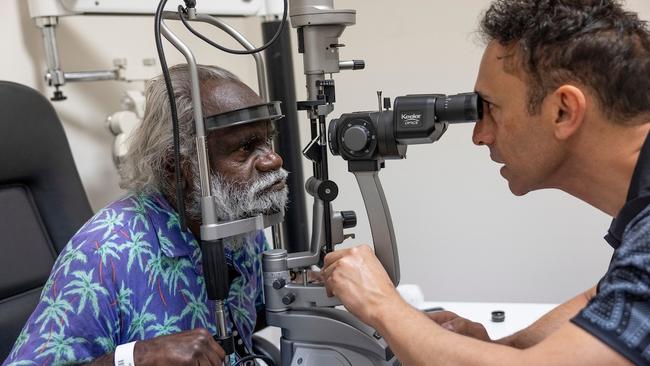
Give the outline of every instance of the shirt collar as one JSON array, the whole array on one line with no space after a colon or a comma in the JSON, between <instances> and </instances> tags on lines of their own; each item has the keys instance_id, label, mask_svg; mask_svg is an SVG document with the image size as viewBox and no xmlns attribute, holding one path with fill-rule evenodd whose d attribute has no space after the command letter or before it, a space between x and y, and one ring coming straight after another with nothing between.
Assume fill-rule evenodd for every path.
<instances>
[{"instance_id":1,"label":"shirt collar","mask_svg":"<svg viewBox=\"0 0 650 366\"><path fill-rule=\"evenodd\" d=\"M187 228L185 232L182 231L180 225L180 216L162 194L156 193L145 198L139 195L138 199L148 199L151 203L149 213L149 217L158 239L162 253L168 257L173 257L192 256L196 254L196 251L199 247L197 242L192 232Z\"/></svg>"},{"instance_id":2,"label":"shirt collar","mask_svg":"<svg viewBox=\"0 0 650 366\"><path fill-rule=\"evenodd\" d=\"M613 219L605 239L610 245L616 249L620 246L625 229L631 220L650 204L650 138L646 137L644 144L640 152L639 156L628 191L626 202L616 218Z\"/></svg>"}]
</instances>

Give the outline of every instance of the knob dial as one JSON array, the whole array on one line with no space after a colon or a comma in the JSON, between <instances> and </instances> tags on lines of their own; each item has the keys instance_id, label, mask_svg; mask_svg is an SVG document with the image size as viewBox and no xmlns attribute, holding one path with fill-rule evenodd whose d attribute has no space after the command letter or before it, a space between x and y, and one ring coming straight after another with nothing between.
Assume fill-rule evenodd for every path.
<instances>
[{"instance_id":1,"label":"knob dial","mask_svg":"<svg viewBox=\"0 0 650 366\"><path fill-rule=\"evenodd\" d=\"M294 293L291 292L282 297L282 303L285 305L289 305L295 301L296 297Z\"/></svg>"},{"instance_id":2,"label":"knob dial","mask_svg":"<svg viewBox=\"0 0 650 366\"><path fill-rule=\"evenodd\" d=\"M283 278L279 278L274 281L272 285L275 290L278 290L282 288L286 285L286 280Z\"/></svg>"},{"instance_id":3,"label":"knob dial","mask_svg":"<svg viewBox=\"0 0 650 366\"><path fill-rule=\"evenodd\" d=\"M367 148L369 144L370 140L370 133L366 127L358 125L356 125L347 129L344 133L343 137L343 141L347 149L352 152L358 152L363 150Z\"/></svg>"}]
</instances>

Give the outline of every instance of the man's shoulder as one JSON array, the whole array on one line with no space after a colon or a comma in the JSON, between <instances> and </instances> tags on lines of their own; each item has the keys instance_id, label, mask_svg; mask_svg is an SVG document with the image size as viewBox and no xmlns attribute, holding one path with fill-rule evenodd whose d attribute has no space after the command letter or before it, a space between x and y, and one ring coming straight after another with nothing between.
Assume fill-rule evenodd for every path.
<instances>
[{"instance_id":1,"label":"man's shoulder","mask_svg":"<svg viewBox=\"0 0 650 366\"><path fill-rule=\"evenodd\" d=\"M82 256L100 256L105 257L137 238L147 238L155 235L150 215L161 214L161 208L156 204L151 196L140 194L129 194L109 204L101 209L82 226L69 241L59 257Z\"/></svg>"},{"instance_id":2,"label":"man's shoulder","mask_svg":"<svg viewBox=\"0 0 650 366\"><path fill-rule=\"evenodd\" d=\"M84 224L72 238L74 240L90 238L94 240L104 241L110 237L125 232L136 230L149 230L151 225L150 220L150 215L158 215L164 212L153 196L142 194L129 194L109 204L100 210Z\"/></svg>"},{"instance_id":3,"label":"man's shoulder","mask_svg":"<svg viewBox=\"0 0 650 366\"><path fill-rule=\"evenodd\" d=\"M636 239L640 239L639 235L647 234L650 229L650 204L632 219L626 227L622 238L623 244L627 241L632 238ZM650 237L646 237L645 240L650 240Z\"/></svg>"}]
</instances>

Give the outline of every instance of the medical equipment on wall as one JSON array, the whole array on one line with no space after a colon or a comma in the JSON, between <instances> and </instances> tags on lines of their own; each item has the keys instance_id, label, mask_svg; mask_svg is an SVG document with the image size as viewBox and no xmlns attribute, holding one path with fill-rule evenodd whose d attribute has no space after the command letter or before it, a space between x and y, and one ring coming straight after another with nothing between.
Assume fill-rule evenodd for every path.
<instances>
[{"instance_id":1,"label":"medical equipment on wall","mask_svg":"<svg viewBox=\"0 0 650 366\"><path fill-rule=\"evenodd\" d=\"M149 80L161 72L155 58L148 57L141 60L118 57L113 60L114 69L107 70L70 72L61 65L57 45L56 30L61 19L70 16L85 15L92 16L111 15L116 16L155 15L157 0L115 0L107 1L85 0L28 0L30 15L41 31L45 50L46 68L44 75L46 83L54 89L52 100L61 101L66 99L61 87L70 82L112 80L128 82ZM286 180L290 189L288 209L285 214L287 218L274 233L274 242L303 244L307 242L308 226L303 186L302 162L299 152L298 116L295 107L285 110L285 122L278 129L282 137L273 142L275 149L285 157L284 166L293 173ZM295 89L293 85L293 77L288 71L293 69L288 28L280 34L279 40L265 52L267 57L271 57L277 62L270 69L266 69L261 53L252 53L258 82L258 94L269 101L270 95L291 105L295 104ZM143 117L145 105L141 83L137 83L134 90L127 90L121 98L120 109L106 118L106 126L113 136L112 158L117 167L127 152L129 137ZM234 17L259 17L263 36L271 38L281 21L278 16L283 12L283 0L220 0L201 3L204 14ZM218 18L214 25L248 49L253 48L250 42L234 28ZM170 4L164 9L175 12L178 3ZM288 249L300 250L288 244Z\"/></svg>"}]
</instances>

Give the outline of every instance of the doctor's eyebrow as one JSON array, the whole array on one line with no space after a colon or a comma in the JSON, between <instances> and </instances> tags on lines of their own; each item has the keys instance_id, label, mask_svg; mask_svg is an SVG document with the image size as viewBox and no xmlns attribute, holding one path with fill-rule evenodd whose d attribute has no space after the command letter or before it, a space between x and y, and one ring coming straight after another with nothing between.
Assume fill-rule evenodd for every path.
<instances>
[{"instance_id":1,"label":"doctor's eyebrow","mask_svg":"<svg viewBox=\"0 0 650 366\"><path fill-rule=\"evenodd\" d=\"M475 93L477 93L481 98L482 99L488 102L492 102L493 100L493 98L489 95L483 92L476 90L475 89Z\"/></svg>"}]
</instances>

